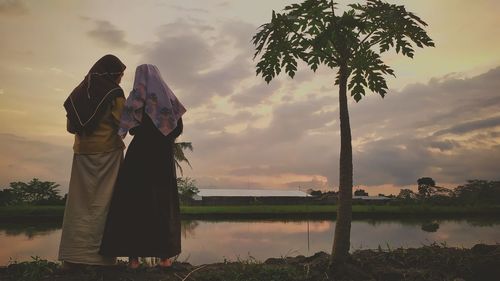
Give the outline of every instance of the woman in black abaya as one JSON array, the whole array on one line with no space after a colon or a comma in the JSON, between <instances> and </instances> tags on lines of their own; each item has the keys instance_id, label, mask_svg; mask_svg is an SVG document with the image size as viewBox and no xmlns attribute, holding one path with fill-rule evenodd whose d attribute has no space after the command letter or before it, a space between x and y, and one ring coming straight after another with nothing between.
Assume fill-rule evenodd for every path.
<instances>
[{"instance_id":1,"label":"woman in black abaya","mask_svg":"<svg viewBox=\"0 0 500 281\"><path fill-rule=\"evenodd\" d=\"M100 250L100 255L113 257L124 256L129 257L129 266L136 269L139 265L138 257L161 257L160 266L167 267L171 265L170 258L177 255L181 252L180 221L179 203L173 149L175 139L181 134L183 129L182 116L186 111L184 107L162 79L156 65L140 65L136 71L133 90L127 99L121 120L119 133L124 137L128 130L134 137L128 148L124 161L120 169L112 200Z\"/></svg>"}]
</instances>

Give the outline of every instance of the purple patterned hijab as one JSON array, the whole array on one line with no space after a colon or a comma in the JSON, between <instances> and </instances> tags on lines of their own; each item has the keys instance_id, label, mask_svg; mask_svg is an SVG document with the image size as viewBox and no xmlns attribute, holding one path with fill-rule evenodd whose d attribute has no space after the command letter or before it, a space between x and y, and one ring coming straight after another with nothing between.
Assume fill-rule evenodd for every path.
<instances>
[{"instance_id":1,"label":"purple patterned hijab","mask_svg":"<svg viewBox=\"0 0 500 281\"><path fill-rule=\"evenodd\" d=\"M133 89L127 99L125 105L121 118L119 134L124 137L128 131L141 123L144 111L150 117L154 124L162 134L166 136L176 128L178 121L186 111L185 107L183 106L162 78L158 69L155 65L148 64L144 64L137 67L135 77Z\"/></svg>"}]
</instances>

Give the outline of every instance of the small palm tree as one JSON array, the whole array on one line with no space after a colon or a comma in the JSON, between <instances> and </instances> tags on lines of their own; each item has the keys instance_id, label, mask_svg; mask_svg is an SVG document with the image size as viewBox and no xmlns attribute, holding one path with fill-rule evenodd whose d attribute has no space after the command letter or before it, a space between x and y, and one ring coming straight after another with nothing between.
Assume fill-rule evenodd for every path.
<instances>
[{"instance_id":1,"label":"small palm tree","mask_svg":"<svg viewBox=\"0 0 500 281\"><path fill-rule=\"evenodd\" d=\"M186 162L191 169L192 167L189 161L186 157L184 151L184 150L188 149L193 152L193 147L191 142L177 142L179 143L174 143L173 149L174 155L174 159L176 167L178 168L181 174L182 177L183 173L183 170L181 165L179 165L183 162Z\"/></svg>"}]
</instances>

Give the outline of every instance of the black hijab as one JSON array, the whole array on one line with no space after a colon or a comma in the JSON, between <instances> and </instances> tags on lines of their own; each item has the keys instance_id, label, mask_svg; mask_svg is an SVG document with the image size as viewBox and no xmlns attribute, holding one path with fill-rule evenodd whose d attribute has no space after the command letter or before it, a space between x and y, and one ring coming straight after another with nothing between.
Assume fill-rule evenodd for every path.
<instances>
[{"instance_id":1,"label":"black hijab","mask_svg":"<svg viewBox=\"0 0 500 281\"><path fill-rule=\"evenodd\" d=\"M68 132L75 134L90 134L94 131L106 110L106 106L110 104L116 97L124 97L123 89L116 83L117 78L122 74L126 67L115 55L106 55L95 63L83 80L71 93L64 103L67 114L68 122Z\"/></svg>"}]
</instances>

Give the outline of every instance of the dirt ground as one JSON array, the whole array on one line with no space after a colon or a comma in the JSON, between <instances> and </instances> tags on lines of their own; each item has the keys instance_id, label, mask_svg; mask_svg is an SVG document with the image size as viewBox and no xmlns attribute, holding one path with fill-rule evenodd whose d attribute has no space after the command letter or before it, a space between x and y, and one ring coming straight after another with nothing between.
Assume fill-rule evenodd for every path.
<instances>
[{"instance_id":1,"label":"dirt ground","mask_svg":"<svg viewBox=\"0 0 500 281\"><path fill-rule=\"evenodd\" d=\"M244 261L219 263L195 266L185 263L175 263L173 268L167 270L156 267L150 267L144 266L137 270L129 270L124 263L110 268L97 267L82 267L69 272L62 271L59 264L42 260L13 264L8 267L0 269L0 280L14 281L85 281L89 280L110 281L217 281L221 280L256 281L304 281L351 280L355 281L368 280L394 281L399 280L411 281L415 280L438 281L448 280L453 281L500 281L500 245L490 245L478 244L470 249L454 248L437 245L424 246L419 248L397 249L360 250L353 253L349 261L342 266L328 267L329 255L321 251L310 257L301 256L285 258L271 258L263 262L249 259Z\"/></svg>"}]
</instances>

